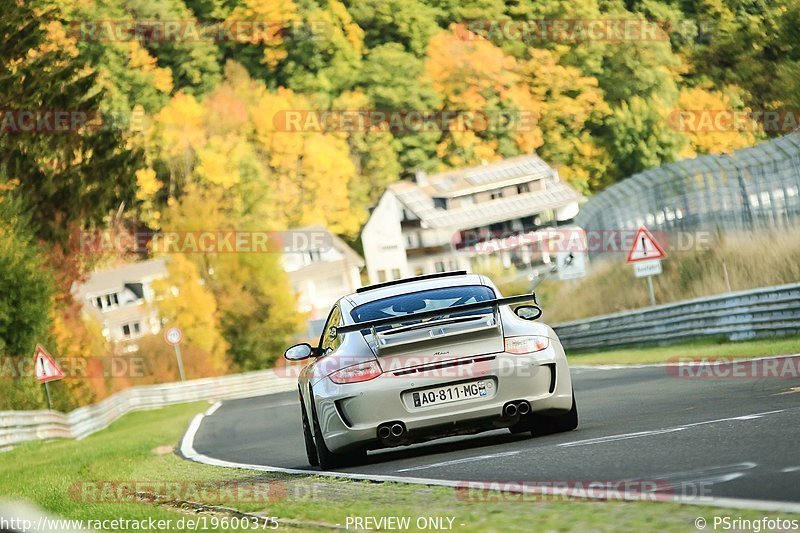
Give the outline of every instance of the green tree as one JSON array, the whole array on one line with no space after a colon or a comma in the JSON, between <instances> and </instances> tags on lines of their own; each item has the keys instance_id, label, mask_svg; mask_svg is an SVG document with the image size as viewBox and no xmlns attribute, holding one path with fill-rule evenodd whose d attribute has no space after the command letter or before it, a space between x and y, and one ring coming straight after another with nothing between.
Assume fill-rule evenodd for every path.
<instances>
[{"instance_id":1,"label":"green tree","mask_svg":"<svg viewBox=\"0 0 800 533\"><path fill-rule=\"evenodd\" d=\"M46 268L41 250L36 243L29 216L25 214L23 204L11 193L18 184L16 180L7 181L0 176L0 295L0 359L2 359L4 378L0 380L0 410L41 407L43 400L39 386L31 374L21 375L19 368L27 368L37 342L46 344L50 337L49 332L51 305L53 294L53 278Z\"/></svg>"},{"instance_id":2,"label":"green tree","mask_svg":"<svg viewBox=\"0 0 800 533\"><path fill-rule=\"evenodd\" d=\"M616 164L617 176L607 176L606 180L625 178L637 172L676 160L679 153L686 145L688 139L682 134L674 130L668 125L665 117L659 110L665 107L657 101L649 100L635 96L629 102L622 102L612 113L605 123L608 129L608 150Z\"/></svg>"},{"instance_id":3,"label":"green tree","mask_svg":"<svg viewBox=\"0 0 800 533\"><path fill-rule=\"evenodd\" d=\"M364 30L364 41L367 48L374 49L383 44L396 44L419 57L423 56L429 39L441 29L435 20L442 15L440 10L429 6L419 0L356 0L347 2L349 11L353 17L354 21Z\"/></svg>"},{"instance_id":4,"label":"green tree","mask_svg":"<svg viewBox=\"0 0 800 533\"><path fill-rule=\"evenodd\" d=\"M100 220L111 211L116 211L122 201L131 202L134 192L134 171L141 162L141 152L129 147L125 133L107 125L98 129L89 127L66 133L50 133L41 131L0 134L0 173L11 179L21 179L17 191L31 208L31 218L39 236L50 240L66 238L66 228L76 221L84 224ZM88 116L101 112L104 93L98 87L97 76L82 58L63 39L63 32L58 33L57 13L51 9L39 13L26 3L6 2L4 15L0 21L0 36L5 44L0 51L0 109L44 113L55 110L84 110Z\"/></svg>"}]
</instances>

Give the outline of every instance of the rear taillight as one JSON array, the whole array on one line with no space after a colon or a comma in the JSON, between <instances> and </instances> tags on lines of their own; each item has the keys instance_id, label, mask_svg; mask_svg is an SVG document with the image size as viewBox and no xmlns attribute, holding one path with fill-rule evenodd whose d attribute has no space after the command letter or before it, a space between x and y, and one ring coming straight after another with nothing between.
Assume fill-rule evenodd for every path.
<instances>
[{"instance_id":1,"label":"rear taillight","mask_svg":"<svg viewBox=\"0 0 800 533\"><path fill-rule=\"evenodd\" d=\"M505 343L505 351L514 354L525 354L540 351L546 349L549 345L549 338L545 336L518 336L514 337L507 337L504 339Z\"/></svg>"},{"instance_id":2,"label":"rear taillight","mask_svg":"<svg viewBox=\"0 0 800 533\"><path fill-rule=\"evenodd\" d=\"M380 367L375 360L358 364L344 368L333 373L329 377L334 383L343 384L367 381L378 377L382 372Z\"/></svg>"}]
</instances>

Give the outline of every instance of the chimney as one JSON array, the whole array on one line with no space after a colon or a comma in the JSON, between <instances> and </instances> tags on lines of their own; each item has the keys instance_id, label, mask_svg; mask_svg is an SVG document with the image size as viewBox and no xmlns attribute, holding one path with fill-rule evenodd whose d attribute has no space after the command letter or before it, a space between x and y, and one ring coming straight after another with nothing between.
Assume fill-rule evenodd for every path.
<instances>
[{"instance_id":1,"label":"chimney","mask_svg":"<svg viewBox=\"0 0 800 533\"><path fill-rule=\"evenodd\" d=\"M429 183L427 177L427 172L423 170L418 170L416 171L415 172L415 182L420 186L427 186Z\"/></svg>"}]
</instances>

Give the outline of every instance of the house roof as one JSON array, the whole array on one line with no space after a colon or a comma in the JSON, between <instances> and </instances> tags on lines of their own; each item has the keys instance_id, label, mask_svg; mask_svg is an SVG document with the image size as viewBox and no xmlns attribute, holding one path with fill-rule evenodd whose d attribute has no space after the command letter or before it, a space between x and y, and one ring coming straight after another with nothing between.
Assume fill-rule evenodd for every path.
<instances>
[{"instance_id":1,"label":"house roof","mask_svg":"<svg viewBox=\"0 0 800 533\"><path fill-rule=\"evenodd\" d=\"M547 209L557 208L579 200L581 195L566 184L559 181L555 170L534 154L519 156L488 164L445 172L427 177L427 184L412 183L407 181L392 184L389 188L405 206L430 228L463 227L490 224L529 215ZM548 178L544 189L502 198L446 209L434 207L434 197L450 198L544 178Z\"/></svg>"},{"instance_id":2,"label":"house roof","mask_svg":"<svg viewBox=\"0 0 800 533\"><path fill-rule=\"evenodd\" d=\"M80 284L74 288L83 295L105 292L121 288L129 283L136 283L144 279L162 277L168 274L166 263L164 259L155 259L127 264L117 268L99 271L92 273L85 283Z\"/></svg>"},{"instance_id":3,"label":"house roof","mask_svg":"<svg viewBox=\"0 0 800 533\"><path fill-rule=\"evenodd\" d=\"M535 154L526 154L467 168L455 169L432 175L426 178L428 185L419 186L428 196L445 197L454 197L543 178L556 175L556 171Z\"/></svg>"},{"instance_id":4,"label":"house roof","mask_svg":"<svg viewBox=\"0 0 800 533\"><path fill-rule=\"evenodd\" d=\"M360 268L364 266L364 259L350 247L347 243L324 227L319 225L313 225L294 229L293 231L303 232L304 231L320 231L325 232L330 236L333 247L343 255L348 265L355 266Z\"/></svg>"}]
</instances>

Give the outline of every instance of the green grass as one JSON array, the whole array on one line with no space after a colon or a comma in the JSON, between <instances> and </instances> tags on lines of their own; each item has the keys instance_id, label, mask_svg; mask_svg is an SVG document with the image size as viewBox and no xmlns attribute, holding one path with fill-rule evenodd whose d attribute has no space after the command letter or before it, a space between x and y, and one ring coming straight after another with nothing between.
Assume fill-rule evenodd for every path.
<instances>
[{"instance_id":1,"label":"green grass","mask_svg":"<svg viewBox=\"0 0 800 533\"><path fill-rule=\"evenodd\" d=\"M695 517L702 516L712 523L714 515L758 519L765 513L757 511L725 510L669 503L572 501L466 501L449 488L398 484L342 481L310 476L288 476L206 466L182 460L172 452L193 415L208 407L203 402L126 415L107 429L80 441L64 440L27 443L0 455L0 497L31 502L58 516L77 519L147 518L176 520L182 517L213 516L178 510L167 501L118 503L82 501L80 482L137 481L275 483L281 498L271 502L232 501L201 494L190 499L204 503L224 505L246 512L260 512L286 520L292 520L300 530L316 530L321 525L345 525L348 516L409 516L413 522L420 516L453 517L455 531L692 531Z\"/></svg>"},{"instance_id":2,"label":"green grass","mask_svg":"<svg viewBox=\"0 0 800 533\"><path fill-rule=\"evenodd\" d=\"M568 351L568 359L571 364L580 365L625 364L642 364L667 362L686 357L722 357L734 359L776 355L787 355L800 353L800 337L787 337L738 342L718 341L711 340L665 346L617 349L588 352Z\"/></svg>"}]
</instances>

